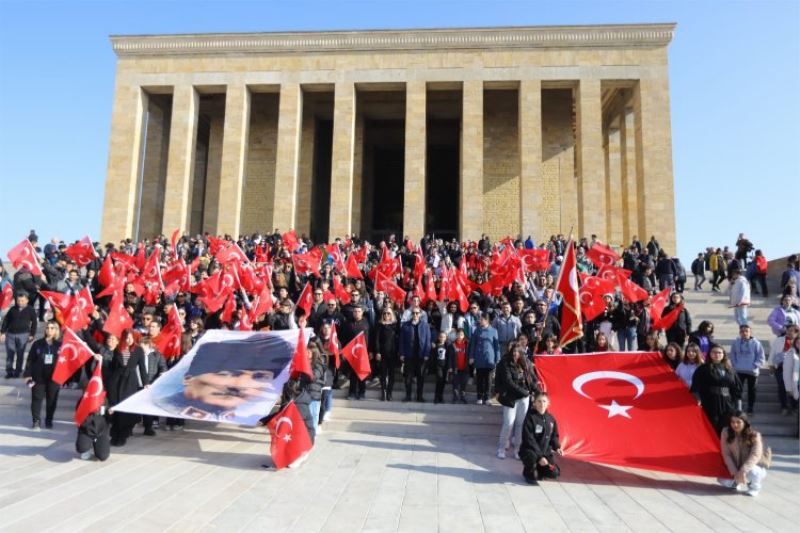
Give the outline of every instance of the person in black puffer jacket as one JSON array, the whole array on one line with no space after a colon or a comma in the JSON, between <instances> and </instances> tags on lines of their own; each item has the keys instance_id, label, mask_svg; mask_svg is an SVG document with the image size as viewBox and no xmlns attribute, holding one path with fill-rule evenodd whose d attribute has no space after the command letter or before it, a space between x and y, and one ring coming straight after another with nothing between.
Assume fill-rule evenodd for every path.
<instances>
[{"instance_id":1,"label":"person in black puffer jacket","mask_svg":"<svg viewBox=\"0 0 800 533\"><path fill-rule=\"evenodd\" d=\"M523 349L515 346L510 352L505 355L497 365L495 386L500 402L503 407L503 424L498 441L497 457L502 459L506 457L506 449L512 439L515 457L519 457L518 450L521 441L523 421L529 405L530 395L539 387L537 383L528 362Z\"/></svg>"},{"instance_id":2,"label":"person in black puffer jacket","mask_svg":"<svg viewBox=\"0 0 800 533\"><path fill-rule=\"evenodd\" d=\"M386 308L381 313L381 317L372 339L374 344L372 350L375 354L375 361L378 367L381 390L381 401L391 401L395 378L395 374L398 361L398 326L394 312L391 308Z\"/></svg>"},{"instance_id":3,"label":"person in black puffer jacket","mask_svg":"<svg viewBox=\"0 0 800 533\"><path fill-rule=\"evenodd\" d=\"M529 484L538 485L538 480L545 479L556 479L560 474L560 469L554 459L554 455L563 455L559 439L558 428L556 420L547 410L549 406L549 398L546 393L540 392L536 394L533 404L526 415L523 426L522 443L519 454L524 466L522 475Z\"/></svg>"}]
</instances>

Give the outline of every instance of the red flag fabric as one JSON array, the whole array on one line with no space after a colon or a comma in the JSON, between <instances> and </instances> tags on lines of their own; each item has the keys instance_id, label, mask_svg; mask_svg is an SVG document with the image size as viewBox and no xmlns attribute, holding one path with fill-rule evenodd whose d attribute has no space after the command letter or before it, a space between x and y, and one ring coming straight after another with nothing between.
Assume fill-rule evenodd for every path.
<instances>
[{"instance_id":1,"label":"red flag fabric","mask_svg":"<svg viewBox=\"0 0 800 533\"><path fill-rule=\"evenodd\" d=\"M126 309L125 309L123 297L121 293L117 293L112 298L107 318L103 326L103 331L114 335L118 338L120 338L124 330L133 327L133 321Z\"/></svg>"},{"instance_id":2,"label":"red flag fabric","mask_svg":"<svg viewBox=\"0 0 800 533\"><path fill-rule=\"evenodd\" d=\"M623 279L620 284L622 295L625 300L632 303L646 300L649 296L648 292L644 289L629 279Z\"/></svg>"},{"instance_id":3,"label":"red flag fabric","mask_svg":"<svg viewBox=\"0 0 800 533\"><path fill-rule=\"evenodd\" d=\"M61 345L53 372L52 379L57 384L62 385L90 359L94 355L89 348L72 330L67 327L63 332Z\"/></svg>"},{"instance_id":4,"label":"red flag fabric","mask_svg":"<svg viewBox=\"0 0 800 533\"><path fill-rule=\"evenodd\" d=\"M355 253L352 253L348 256L345 267L347 277L357 279L363 279L363 275L359 269Z\"/></svg>"},{"instance_id":5,"label":"red flag fabric","mask_svg":"<svg viewBox=\"0 0 800 533\"><path fill-rule=\"evenodd\" d=\"M564 346L583 336L583 331L581 319L581 309L578 284L577 268L574 244L570 239L556 285L556 290L561 293L563 298L560 323L561 329L560 346Z\"/></svg>"},{"instance_id":6,"label":"red flag fabric","mask_svg":"<svg viewBox=\"0 0 800 533\"><path fill-rule=\"evenodd\" d=\"M334 322L331 326L331 332L328 343L327 348L331 353L333 355L334 359L335 368L339 368L340 364L340 349L339 344L338 333Z\"/></svg>"},{"instance_id":7,"label":"red flag fabric","mask_svg":"<svg viewBox=\"0 0 800 533\"><path fill-rule=\"evenodd\" d=\"M176 257L178 256L177 249L177 242L179 238L180 234L180 228L178 228L172 233L170 241L171 247L171 251L173 256Z\"/></svg>"},{"instance_id":8,"label":"red flag fabric","mask_svg":"<svg viewBox=\"0 0 800 533\"><path fill-rule=\"evenodd\" d=\"M300 308L304 311L306 318L311 316L310 310L311 311L313 304L313 290L310 283L307 282L297 301L296 306Z\"/></svg>"},{"instance_id":9,"label":"red flag fabric","mask_svg":"<svg viewBox=\"0 0 800 533\"><path fill-rule=\"evenodd\" d=\"M212 236L208 236L208 250L210 254L215 256L220 251L229 246L229 241Z\"/></svg>"},{"instance_id":10,"label":"red flag fabric","mask_svg":"<svg viewBox=\"0 0 800 533\"><path fill-rule=\"evenodd\" d=\"M295 229L291 231L287 232L282 235L282 239L283 243L288 249L290 253L294 253L295 250L299 247L299 243Z\"/></svg>"},{"instance_id":11,"label":"red flag fabric","mask_svg":"<svg viewBox=\"0 0 800 533\"><path fill-rule=\"evenodd\" d=\"M550 268L549 254L548 250L540 249L524 249L519 251L519 255L523 265L527 273L543 271Z\"/></svg>"},{"instance_id":12,"label":"red flag fabric","mask_svg":"<svg viewBox=\"0 0 800 533\"><path fill-rule=\"evenodd\" d=\"M613 283L597 276L590 276L584 279L584 283L580 290L581 311L584 317L587 321L592 320L603 313L606 306L603 297L606 294L613 294L615 289Z\"/></svg>"},{"instance_id":13,"label":"red flag fabric","mask_svg":"<svg viewBox=\"0 0 800 533\"><path fill-rule=\"evenodd\" d=\"M348 362L360 380L364 379L370 375L371 371L368 352L366 346L365 334L361 332L342 349L341 354Z\"/></svg>"},{"instance_id":14,"label":"red flag fabric","mask_svg":"<svg viewBox=\"0 0 800 533\"><path fill-rule=\"evenodd\" d=\"M620 286L623 280L629 278L632 272L626 269L612 265L604 265L597 271L597 276L609 281L615 285Z\"/></svg>"},{"instance_id":15,"label":"red flag fabric","mask_svg":"<svg viewBox=\"0 0 800 533\"><path fill-rule=\"evenodd\" d=\"M95 367L93 374L88 383L85 389L75 413L74 418L76 425L80 426L89 415L99 410L105 401L106 393L102 378L102 364L98 363Z\"/></svg>"},{"instance_id":16,"label":"red flag fabric","mask_svg":"<svg viewBox=\"0 0 800 533\"><path fill-rule=\"evenodd\" d=\"M137 247L137 253L134 259L134 264L137 270L141 272L144 268L146 263L146 252L144 243L139 243Z\"/></svg>"},{"instance_id":17,"label":"red flag fabric","mask_svg":"<svg viewBox=\"0 0 800 533\"><path fill-rule=\"evenodd\" d=\"M310 253L303 254L294 254L291 256L295 271L297 274L312 275L319 278L320 262L318 255Z\"/></svg>"},{"instance_id":18,"label":"red flag fabric","mask_svg":"<svg viewBox=\"0 0 800 533\"><path fill-rule=\"evenodd\" d=\"M677 319L685 305L681 304L673 308L668 314L662 316L656 328L654 325L654 329L659 329L668 330L674 323Z\"/></svg>"},{"instance_id":19,"label":"red flag fabric","mask_svg":"<svg viewBox=\"0 0 800 533\"><path fill-rule=\"evenodd\" d=\"M351 300L351 296L349 292L345 289L338 276L334 276L333 279L334 293L337 299L339 299L343 305L348 304Z\"/></svg>"},{"instance_id":20,"label":"red flag fabric","mask_svg":"<svg viewBox=\"0 0 800 533\"><path fill-rule=\"evenodd\" d=\"M293 401L289 403L270 420L267 425L270 432L270 453L276 469L281 469L292 464L310 451L313 445L305 423Z\"/></svg>"},{"instance_id":21,"label":"red flag fabric","mask_svg":"<svg viewBox=\"0 0 800 533\"><path fill-rule=\"evenodd\" d=\"M14 300L13 292L13 288L11 283L6 283L2 290L0 294L0 310L4 310L9 308L13 304Z\"/></svg>"},{"instance_id":22,"label":"red flag fabric","mask_svg":"<svg viewBox=\"0 0 800 533\"><path fill-rule=\"evenodd\" d=\"M222 264L229 263L244 263L249 260L237 243L232 243L218 252L214 255L218 262Z\"/></svg>"},{"instance_id":23,"label":"red flag fabric","mask_svg":"<svg viewBox=\"0 0 800 533\"><path fill-rule=\"evenodd\" d=\"M154 341L154 345L163 356L168 359L181 355L181 341L183 329L177 307L174 303L169 309L166 323L158 336Z\"/></svg>"},{"instance_id":24,"label":"red flag fabric","mask_svg":"<svg viewBox=\"0 0 800 533\"><path fill-rule=\"evenodd\" d=\"M668 287L658 293L652 298L650 307L651 325L652 330L662 329L661 325L663 312L667 305L669 300L671 289Z\"/></svg>"},{"instance_id":25,"label":"red flag fabric","mask_svg":"<svg viewBox=\"0 0 800 533\"><path fill-rule=\"evenodd\" d=\"M550 411L557 420L564 455L577 460L697 476L730 477L721 457L719 438L694 397L657 352L605 352L585 355L556 355L537 359L537 369L550 398Z\"/></svg>"},{"instance_id":26,"label":"red flag fabric","mask_svg":"<svg viewBox=\"0 0 800 533\"><path fill-rule=\"evenodd\" d=\"M300 374L306 374L309 378L313 380L313 373L310 364L309 353L303 327L299 328L298 339L291 365L290 379L297 379Z\"/></svg>"},{"instance_id":27,"label":"red flag fabric","mask_svg":"<svg viewBox=\"0 0 800 533\"><path fill-rule=\"evenodd\" d=\"M65 249L65 253L80 267L83 267L94 260L98 257L92 242L88 236L85 237Z\"/></svg>"},{"instance_id":28,"label":"red flag fabric","mask_svg":"<svg viewBox=\"0 0 800 533\"><path fill-rule=\"evenodd\" d=\"M42 276L42 271L39 265L39 260L35 250L29 240L25 239L11 249L7 255L12 264L15 269L19 269L25 267L29 269L34 276Z\"/></svg>"},{"instance_id":29,"label":"red flag fabric","mask_svg":"<svg viewBox=\"0 0 800 533\"><path fill-rule=\"evenodd\" d=\"M607 245L596 242L586 253L586 255L597 267L601 267L605 265L613 265L620 260L620 256L612 249Z\"/></svg>"},{"instance_id":30,"label":"red flag fabric","mask_svg":"<svg viewBox=\"0 0 800 533\"><path fill-rule=\"evenodd\" d=\"M104 287L108 287L114 281L115 277L111 255L106 255L102 265L98 274L98 280L100 284Z\"/></svg>"},{"instance_id":31,"label":"red flag fabric","mask_svg":"<svg viewBox=\"0 0 800 533\"><path fill-rule=\"evenodd\" d=\"M404 304L407 292L395 282L389 280L385 280L383 284L383 289L387 295L401 310Z\"/></svg>"},{"instance_id":32,"label":"red flag fabric","mask_svg":"<svg viewBox=\"0 0 800 533\"><path fill-rule=\"evenodd\" d=\"M231 324L232 320L237 308L236 303L236 299L233 293L231 292L225 302L222 313L220 318L223 323Z\"/></svg>"}]
</instances>

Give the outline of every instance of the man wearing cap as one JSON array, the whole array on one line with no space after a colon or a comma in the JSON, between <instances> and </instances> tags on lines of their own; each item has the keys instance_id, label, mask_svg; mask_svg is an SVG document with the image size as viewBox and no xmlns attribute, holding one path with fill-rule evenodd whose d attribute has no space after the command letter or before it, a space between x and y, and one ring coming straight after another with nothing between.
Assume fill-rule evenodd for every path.
<instances>
[{"instance_id":1,"label":"man wearing cap","mask_svg":"<svg viewBox=\"0 0 800 533\"><path fill-rule=\"evenodd\" d=\"M6 373L5 378L20 377L22 373L25 348L28 342L32 342L36 333L38 323L36 313L29 305L29 298L27 293L19 291L15 296L15 305L7 312L0 326L0 342L5 342L6 352Z\"/></svg>"}]
</instances>

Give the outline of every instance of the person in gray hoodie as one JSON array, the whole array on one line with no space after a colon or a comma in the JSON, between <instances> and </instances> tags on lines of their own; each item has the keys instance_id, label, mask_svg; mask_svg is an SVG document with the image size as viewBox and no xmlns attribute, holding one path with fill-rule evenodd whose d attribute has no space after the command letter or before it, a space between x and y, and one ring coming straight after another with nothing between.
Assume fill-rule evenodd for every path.
<instances>
[{"instance_id":1,"label":"person in gray hoodie","mask_svg":"<svg viewBox=\"0 0 800 533\"><path fill-rule=\"evenodd\" d=\"M737 373L742 384L747 387L747 413L752 415L756 397L756 386L760 368L765 362L765 353L762 344L757 339L752 336L751 327L747 324L740 325L740 336L733 341L730 352L730 357L734 368Z\"/></svg>"},{"instance_id":2,"label":"person in gray hoodie","mask_svg":"<svg viewBox=\"0 0 800 533\"><path fill-rule=\"evenodd\" d=\"M511 313L511 305L508 301L504 301L501 305L501 313L493 321L492 326L497 332L498 339L502 350L505 351L508 347L508 343L515 340L520 334L522 327L520 319Z\"/></svg>"},{"instance_id":3,"label":"person in gray hoodie","mask_svg":"<svg viewBox=\"0 0 800 533\"><path fill-rule=\"evenodd\" d=\"M467 351L470 364L474 364L476 371L477 404L488 405L491 375L501 357L501 348L496 330L489 323L489 317L487 313L482 313L480 318L478 327L470 338Z\"/></svg>"}]
</instances>

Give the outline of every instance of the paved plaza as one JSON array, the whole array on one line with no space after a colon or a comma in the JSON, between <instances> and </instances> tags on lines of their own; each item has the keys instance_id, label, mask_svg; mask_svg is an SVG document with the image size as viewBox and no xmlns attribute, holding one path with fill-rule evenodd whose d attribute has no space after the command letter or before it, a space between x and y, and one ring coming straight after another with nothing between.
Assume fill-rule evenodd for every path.
<instances>
[{"instance_id":1,"label":"paved plaza","mask_svg":"<svg viewBox=\"0 0 800 533\"><path fill-rule=\"evenodd\" d=\"M0 382L0 531L260 531L265 532L402 531L421 532L537 531L795 531L800 520L800 474L797 439L767 435L766 442L774 450L774 463L757 500L719 487L714 480L602 466L563 459L562 479L533 488L522 481L520 461L494 458L500 407L416 404L335 401L334 417L306 463L298 469L274 470L261 467L269 463L267 431L193 422L182 432L159 431L156 438L143 437L139 426L125 448L113 450L107 463L79 461L74 452L75 424L70 420L79 392L63 390L54 430L30 431L29 390L19 380ZM696 320L712 316L722 341L733 330L721 296L687 295ZM762 322L769 306L754 307L753 316Z\"/></svg>"}]
</instances>

